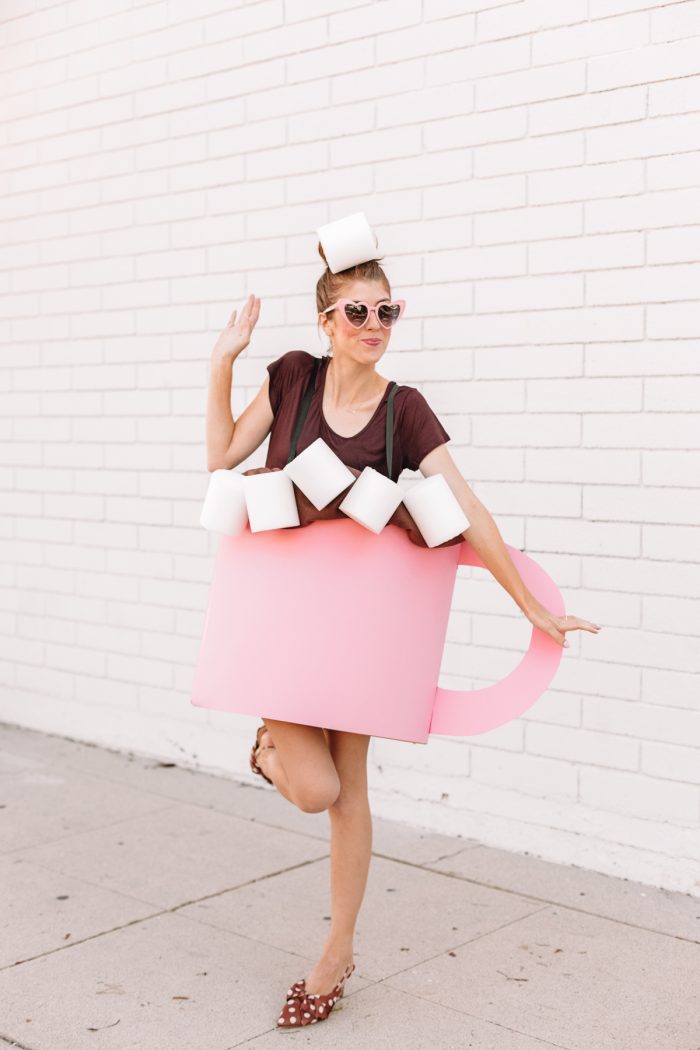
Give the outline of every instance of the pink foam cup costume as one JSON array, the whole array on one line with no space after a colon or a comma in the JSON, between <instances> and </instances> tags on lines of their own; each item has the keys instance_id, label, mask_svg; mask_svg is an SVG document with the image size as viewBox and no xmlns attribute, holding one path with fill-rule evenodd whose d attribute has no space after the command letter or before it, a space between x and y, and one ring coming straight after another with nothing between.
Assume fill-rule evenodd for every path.
<instances>
[{"instance_id":1,"label":"pink foam cup costume","mask_svg":"<svg viewBox=\"0 0 700 1050\"><path fill-rule=\"evenodd\" d=\"M498 683L475 691L447 690L437 685L457 570L460 564L486 567L467 541L434 549L413 544L403 529L387 526L377 535L346 517L305 526L220 536L191 698L192 705L425 744L431 734L467 736L482 733L520 716L544 692L556 673L563 649L552 637L533 627L529 648L518 666ZM557 616L564 613L563 598L553 581L536 562L507 544L510 555L530 592ZM287 462L293 459L313 390L318 360L300 405ZM387 477L392 475L394 383L388 397L386 432Z\"/></svg>"}]
</instances>

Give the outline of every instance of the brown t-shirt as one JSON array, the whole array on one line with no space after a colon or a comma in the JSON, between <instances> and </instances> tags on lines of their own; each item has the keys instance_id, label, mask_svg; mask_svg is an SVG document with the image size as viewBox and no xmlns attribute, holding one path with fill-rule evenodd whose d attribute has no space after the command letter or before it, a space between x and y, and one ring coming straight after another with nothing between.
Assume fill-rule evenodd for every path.
<instances>
[{"instance_id":1,"label":"brown t-shirt","mask_svg":"<svg viewBox=\"0 0 700 1050\"><path fill-rule=\"evenodd\" d=\"M386 414L390 383L371 418L359 433L349 437L338 435L328 426L321 409L326 372L331 356L322 357L307 415L297 443L297 455L320 436L346 465L361 470L368 465L386 476ZM282 468L287 464L293 429L316 356L302 350L290 350L266 366L270 376L269 399L274 415L265 466ZM396 481L403 469L418 470L421 460L436 447L449 441L450 437L420 391L407 385L398 385L394 397L392 480Z\"/></svg>"}]
</instances>

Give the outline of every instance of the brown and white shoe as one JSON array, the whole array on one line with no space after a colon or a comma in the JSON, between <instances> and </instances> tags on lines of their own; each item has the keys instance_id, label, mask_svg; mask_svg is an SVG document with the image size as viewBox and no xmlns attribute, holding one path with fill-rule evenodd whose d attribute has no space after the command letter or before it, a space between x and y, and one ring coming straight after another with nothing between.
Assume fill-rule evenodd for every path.
<instances>
[{"instance_id":1,"label":"brown and white shoe","mask_svg":"<svg viewBox=\"0 0 700 1050\"><path fill-rule=\"evenodd\" d=\"M345 983L355 969L355 964L351 963L346 969L341 979L328 994L310 994L305 991L305 978L297 982L288 989L287 998L277 1022L278 1029L297 1029L303 1026L327 1019L337 1001L343 996Z\"/></svg>"},{"instance_id":2,"label":"brown and white shoe","mask_svg":"<svg viewBox=\"0 0 700 1050\"><path fill-rule=\"evenodd\" d=\"M268 731L264 722L258 728L256 733L255 742L251 749L250 756L250 767L253 772L262 776L266 781L274 786L274 782L266 775L256 761L258 752L264 749L274 749L274 745L261 745L260 740L263 732Z\"/></svg>"}]
</instances>

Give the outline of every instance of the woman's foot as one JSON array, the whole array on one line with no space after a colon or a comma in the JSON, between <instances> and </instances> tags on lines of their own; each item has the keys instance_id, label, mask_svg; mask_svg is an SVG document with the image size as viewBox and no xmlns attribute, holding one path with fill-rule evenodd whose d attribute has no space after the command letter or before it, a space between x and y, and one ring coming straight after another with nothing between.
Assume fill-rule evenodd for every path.
<instances>
[{"instance_id":1,"label":"woman's foot","mask_svg":"<svg viewBox=\"0 0 700 1050\"><path fill-rule=\"evenodd\" d=\"M275 748L269 731L266 727L260 734L259 745L256 755L256 761L259 766L268 777L270 776L268 768L268 756Z\"/></svg>"},{"instance_id":2,"label":"woman's foot","mask_svg":"<svg viewBox=\"0 0 700 1050\"><path fill-rule=\"evenodd\" d=\"M287 997L277 1020L277 1030L290 1030L327 1019L339 998L343 996L347 979L351 976L356 964L350 963L346 967L341 976L330 991L325 993L317 993L309 992L306 987L306 979L301 979L290 986L287 991Z\"/></svg>"},{"instance_id":3,"label":"woman's foot","mask_svg":"<svg viewBox=\"0 0 700 1050\"><path fill-rule=\"evenodd\" d=\"M309 995L318 994L326 995L330 993L342 977L347 967L353 965L353 956L351 951L341 956L323 955L319 961L308 974L305 981L305 989Z\"/></svg>"},{"instance_id":4,"label":"woman's foot","mask_svg":"<svg viewBox=\"0 0 700 1050\"><path fill-rule=\"evenodd\" d=\"M255 741L251 749L249 761L251 770L255 773L262 775L264 779L274 786L274 782L269 773L266 760L260 761L261 757L268 754L274 750L269 731L264 723L257 728Z\"/></svg>"},{"instance_id":5,"label":"woman's foot","mask_svg":"<svg viewBox=\"0 0 700 1050\"><path fill-rule=\"evenodd\" d=\"M262 747L274 746L270 735L269 729L265 726L260 732L259 741L259 745L262 749Z\"/></svg>"}]
</instances>

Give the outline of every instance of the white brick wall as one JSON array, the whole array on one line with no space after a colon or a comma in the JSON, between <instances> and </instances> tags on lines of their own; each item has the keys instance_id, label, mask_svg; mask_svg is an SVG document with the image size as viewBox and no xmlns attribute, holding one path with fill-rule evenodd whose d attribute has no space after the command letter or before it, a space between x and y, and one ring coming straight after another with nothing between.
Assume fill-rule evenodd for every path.
<instances>
[{"instance_id":1,"label":"white brick wall","mask_svg":"<svg viewBox=\"0 0 700 1050\"><path fill-rule=\"evenodd\" d=\"M370 752L373 811L511 849L700 895L699 495L700 163L700 2L696 0L388 0L370 5L354 0L186 0L71 2L6 0L0 9L2 128L1 406L0 717L9 722L245 776L254 720L192 708L188 702L217 540L197 525L207 477L204 428L209 352L229 313L252 291L263 299L253 343L234 366L233 414L239 415L263 380L265 364L288 348L322 349L315 324L316 226L362 208L379 232L393 286L409 303L382 372L422 390L451 433L453 456L511 545L523 548L557 580L569 611L603 624L601 635L573 634L551 689L519 720L471 739L435 738L428 748L375 739ZM450 688L485 686L512 670L528 642L529 626L505 592L484 572L459 569L440 685ZM264 463L264 446L241 469Z\"/></svg>"}]
</instances>

